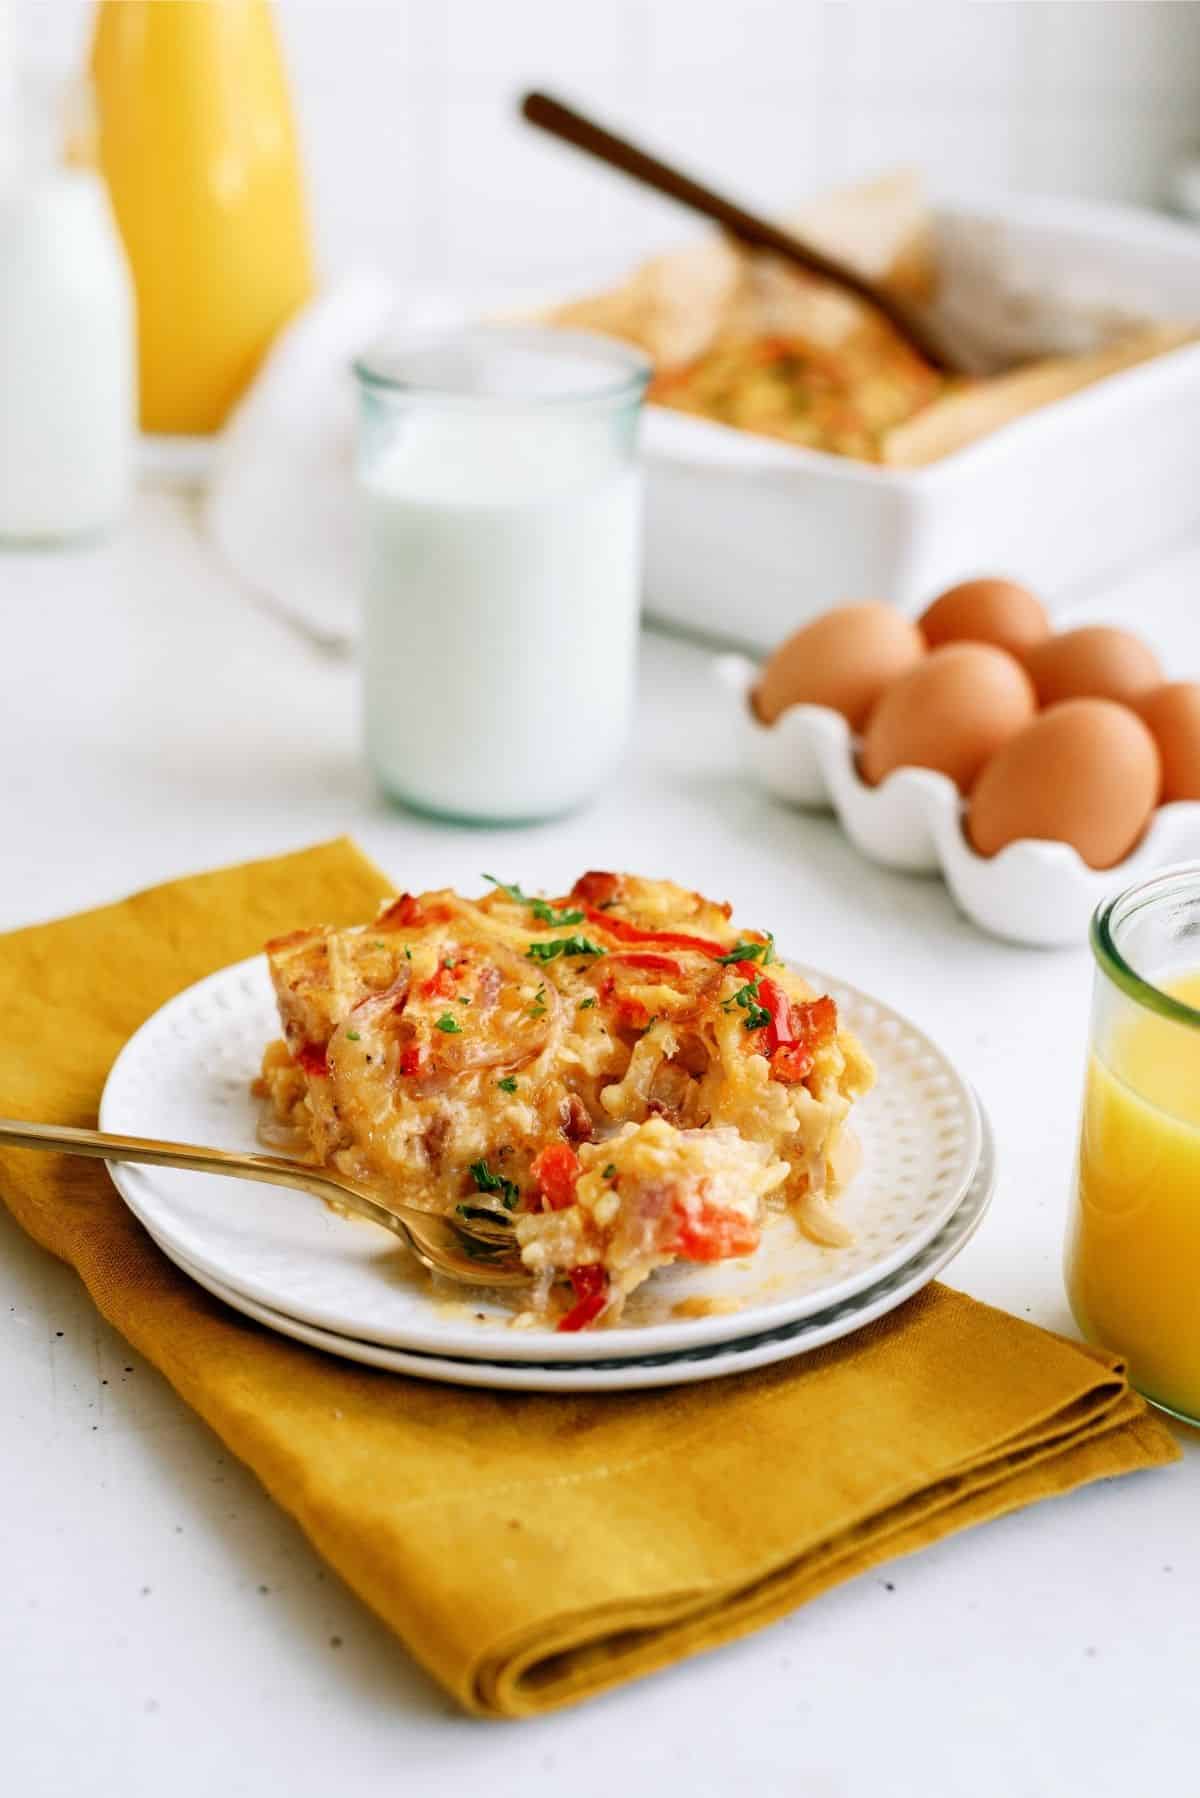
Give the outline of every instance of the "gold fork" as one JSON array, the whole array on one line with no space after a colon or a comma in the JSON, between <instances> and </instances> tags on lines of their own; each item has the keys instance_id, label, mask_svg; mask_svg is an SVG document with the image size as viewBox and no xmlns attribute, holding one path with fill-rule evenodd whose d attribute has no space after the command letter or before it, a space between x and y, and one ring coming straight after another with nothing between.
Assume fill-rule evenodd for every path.
<instances>
[{"instance_id":1,"label":"gold fork","mask_svg":"<svg viewBox=\"0 0 1200 1798\"><path fill-rule=\"evenodd\" d=\"M461 1221L403 1205L386 1204L363 1186L335 1172L272 1155L240 1153L206 1146L139 1138L94 1130L0 1118L0 1146L59 1152L108 1160L175 1167L197 1172L224 1175L291 1187L331 1201L399 1237L424 1267L464 1284L476 1286L509 1286L526 1282L530 1275L520 1264L510 1220L496 1212L494 1224L483 1215L487 1207L471 1207L471 1218Z\"/></svg>"}]
</instances>

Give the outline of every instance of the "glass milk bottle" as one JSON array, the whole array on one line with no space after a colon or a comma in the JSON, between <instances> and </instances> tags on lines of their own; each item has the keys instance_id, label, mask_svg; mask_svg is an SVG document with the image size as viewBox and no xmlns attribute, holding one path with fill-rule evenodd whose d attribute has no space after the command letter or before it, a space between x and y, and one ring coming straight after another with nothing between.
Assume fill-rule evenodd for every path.
<instances>
[{"instance_id":1,"label":"glass milk bottle","mask_svg":"<svg viewBox=\"0 0 1200 1798\"><path fill-rule=\"evenodd\" d=\"M479 327L382 346L356 364L361 396L359 478L365 506L365 612L362 649L367 753L385 793L417 809L471 823L517 823L562 814L591 797L614 768L626 741L633 702L640 584L640 472L636 457L637 427L650 366L638 352L597 337L531 328Z\"/></svg>"},{"instance_id":2,"label":"glass milk bottle","mask_svg":"<svg viewBox=\"0 0 1200 1798\"><path fill-rule=\"evenodd\" d=\"M0 185L0 541L51 542L89 535L112 525L127 501L132 481L136 411L135 320L130 278L103 182L93 168L59 164L54 140L55 118L45 95L32 94L28 104L23 155Z\"/></svg>"}]
</instances>

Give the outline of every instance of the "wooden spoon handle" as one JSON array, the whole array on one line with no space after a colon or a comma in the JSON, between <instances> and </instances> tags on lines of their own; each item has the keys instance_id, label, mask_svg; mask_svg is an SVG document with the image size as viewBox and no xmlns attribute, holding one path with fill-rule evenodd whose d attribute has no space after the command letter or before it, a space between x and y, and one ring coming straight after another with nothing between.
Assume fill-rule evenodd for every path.
<instances>
[{"instance_id":1,"label":"wooden spoon handle","mask_svg":"<svg viewBox=\"0 0 1200 1798\"><path fill-rule=\"evenodd\" d=\"M527 121L717 223L743 244L773 252L797 266L849 290L886 317L896 330L934 367L948 370L950 363L944 346L916 310L849 266L779 228L548 95L534 90L523 97L520 110Z\"/></svg>"}]
</instances>

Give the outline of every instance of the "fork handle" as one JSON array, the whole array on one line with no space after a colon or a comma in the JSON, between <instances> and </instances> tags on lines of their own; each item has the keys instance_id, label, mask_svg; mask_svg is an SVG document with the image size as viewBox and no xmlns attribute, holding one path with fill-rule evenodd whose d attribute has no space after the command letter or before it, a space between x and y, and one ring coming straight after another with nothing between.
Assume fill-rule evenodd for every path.
<instances>
[{"instance_id":1,"label":"fork handle","mask_svg":"<svg viewBox=\"0 0 1200 1798\"><path fill-rule=\"evenodd\" d=\"M285 1158L133 1136L68 1126L0 1118L0 1146L59 1152L98 1159L174 1167L192 1171L245 1178L328 1196L346 1209L407 1238L403 1224L394 1212L356 1189L325 1178L320 1170L303 1166Z\"/></svg>"}]
</instances>

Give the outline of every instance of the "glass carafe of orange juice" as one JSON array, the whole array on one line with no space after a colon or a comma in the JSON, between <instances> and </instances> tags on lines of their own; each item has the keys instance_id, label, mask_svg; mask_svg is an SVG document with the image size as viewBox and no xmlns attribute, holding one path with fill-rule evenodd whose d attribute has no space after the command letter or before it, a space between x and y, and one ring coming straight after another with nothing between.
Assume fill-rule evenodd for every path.
<instances>
[{"instance_id":1,"label":"glass carafe of orange juice","mask_svg":"<svg viewBox=\"0 0 1200 1798\"><path fill-rule=\"evenodd\" d=\"M1200 1422L1200 862L1161 872L1102 906L1093 921L1092 943L1097 965L1080 1143L1077 1189L1067 1244L1066 1284L1074 1316L1087 1337L1126 1356L1132 1382L1152 1401L1189 1421Z\"/></svg>"},{"instance_id":2,"label":"glass carafe of orange juice","mask_svg":"<svg viewBox=\"0 0 1200 1798\"><path fill-rule=\"evenodd\" d=\"M133 273L138 309L141 421L151 431L190 433L216 430L250 379L277 331L311 292L313 275L301 175L289 99L271 9L266 0L100 0L91 55L99 126L99 154Z\"/></svg>"}]
</instances>

